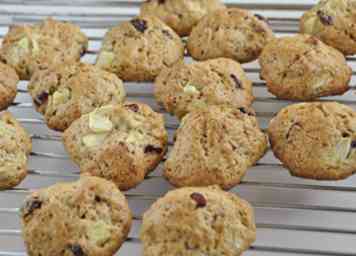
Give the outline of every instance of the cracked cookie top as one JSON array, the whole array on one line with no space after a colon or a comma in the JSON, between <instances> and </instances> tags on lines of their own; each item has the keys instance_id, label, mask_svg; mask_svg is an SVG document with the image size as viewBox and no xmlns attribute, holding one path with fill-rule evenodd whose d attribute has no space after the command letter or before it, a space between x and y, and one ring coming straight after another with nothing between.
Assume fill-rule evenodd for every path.
<instances>
[{"instance_id":1,"label":"cracked cookie top","mask_svg":"<svg viewBox=\"0 0 356 256\"><path fill-rule=\"evenodd\" d=\"M120 189L125 190L132 188L142 182L145 176L157 166L163 157L166 151L168 137L164 125L163 116L155 112L147 105L135 102L127 102L122 105L109 105L99 108L88 114L84 115L73 123L65 132L63 137L65 146L70 156L80 167L81 173L84 173L105 178L114 182Z\"/></svg>"},{"instance_id":2,"label":"cracked cookie top","mask_svg":"<svg viewBox=\"0 0 356 256\"><path fill-rule=\"evenodd\" d=\"M48 69L36 72L33 76L28 87L29 92L33 99L34 104L37 110L44 115L47 124L50 128L61 131L65 130L71 123L82 115L90 112L96 108L109 104L119 104L123 102L126 96L122 81L116 75L100 69L90 64L78 63L65 63L60 65L54 66Z\"/></svg>"},{"instance_id":3,"label":"cracked cookie top","mask_svg":"<svg viewBox=\"0 0 356 256\"><path fill-rule=\"evenodd\" d=\"M157 200L144 215L140 234L140 238L143 243L144 256L151 256L168 255L172 256L185 255L214 255L237 256L242 254L256 240L256 230L253 210L249 203L232 193L225 192L218 188L219 187L192 187L179 189L170 191L163 197Z\"/></svg>"},{"instance_id":4,"label":"cracked cookie top","mask_svg":"<svg viewBox=\"0 0 356 256\"><path fill-rule=\"evenodd\" d=\"M255 164L264 154L267 148L267 140L266 136L260 129L253 110L246 108L238 108L222 106L210 106L192 111L184 117L176 133L176 140L168 158L165 163L164 174L168 181L174 185L179 187L186 186L196 186L219 185L224 189L228 189L238 184L244 176L248 168Z\"/></svg>"},{"instance_id":5,"label":"cracked cookie top","mask_svg":"<svg viewBox=\"0 0 356 256\"><path fill-rule=\"evenodd\" d=\"M275 155L290 171L292 175L313 179L328 180L334 180L346 178L354 173L356 169L356 112L349 107L335 102L315 103L303 103L291 105L281 110L271 121L268 129L269 137L272 149Z\"/></svg>"},{"instance_id":6,"label":"cracked cookie top","mask_svg":"<svg viewBox=\"0 0 356 256\"><path fill-rule=\"evenodd\" d=\"M76 61L80 59L81 55L85 53L88 45L88 38L81 32L79 27L71 23L58 21L48 18L40 23L33 25L19 25L11 26L2 43L2 47L0 53L0 58L6 63L15 69L21 79L26 80L30 79L33 73L37 70L46 68L50 65L58 64L67 61Z\"/></svg>"},{"instance_id":7,"label":"cracked cookie top","mask_svg":"<svg viewBox=\"0 0 356 256\"><path fill-rule=\"evenodd\" d=\"M303 15L300 21L300 32L313 35L319 38L327 44L339 50L346 55L352 55L356 53L356 26L354 25L356 22L356 0L322 0Z\"/></svg>"},{"instance_id":8,"label":"cracked cookie top","mask_svg":"<svg viewBox=\"0 0 356 256\"><path fill-rule=\"evenodd\" d=\"M188 36L193 28L203 16L216 10L220 9L225 8L221 0L151 0L144 2L141 6L141 15L153 15L158 17L177 32L181 36Z\"/></svg>"},{"instance_id":9,"label":"cracked cookie top","mask_svg":"<svg viewBox=\"0 0 356 256\"><path fill-rule=\"evenodd\" d=\"M246 10L235 8L227 8L210 13L203 17L193 29L189 37L187 47L189 52L194 59L201 60L223 57L230 58L242 63L250 62L257 59L263 48L274 36L272 31L266 19L260 15L254 15Z\"/></svg>"},{"instance_id":10,"label":"cracked cookie top","mask_svg":"<svg viewBox=\"0 0 356 256\"><path fill-rule=\"evenodd\" d=\"M322 96L341 95L349 89L349 84L352 74L352 70L347 64L344 55L337 50L325 44L315 37L308 35L294 35L296 36L281 37L270 42L264 49L259 59L261 70L261 78L265 80L269 91L279 98L297 100L311 100Z\"/></svg>"},{"instance_id":11,"label":"cracked cookie top","mask_svg":"<svg viewBox=\"0 0 356 256\"><path fill-rule=\"evenodd\" d=\"M127 237L131 226L132 219L132 215L127 202L124 196L113 183L100 178L92 177L81 177L78 181L70 183L59 183L50 187L42 189L31 194L25 201L21 209L21 215L23 236L29 255L94 256L113 256Z\"/></svg>"},{"instance_id":12,"label":"cracked cookie top","mask_svg":"<svg viewBox=\"0 0 356 256\"><path fill-rule=\"evenodd\" d=\"M252 83L247 77L240 64L230 59L221 58L190 64L180 63L171 68L163 70L155 81L155 85L154 90L157 101L163 105L167 111L175 115L180 118L195 108L203 107L209 105L230 105L236 107L246 107L250 106L253 100L252 89Z\"/></svg>"},{"instance_id":13,"label":"cracked cookie top","mask_svg":"<svg viewBox=\"0 0 356 256\"><path fill-rule=\"evenodd\" d=\"M96 66L116 74L122 79L128 81L152 81L164 67L169 67L175 64L179 61L183 60L184 56L184 46L179 36L168 26L159 19L153 16L138 16L131 20L123 22L108 31L104 38L103 43L96 62Z\"/></svg>"}]
</instances>

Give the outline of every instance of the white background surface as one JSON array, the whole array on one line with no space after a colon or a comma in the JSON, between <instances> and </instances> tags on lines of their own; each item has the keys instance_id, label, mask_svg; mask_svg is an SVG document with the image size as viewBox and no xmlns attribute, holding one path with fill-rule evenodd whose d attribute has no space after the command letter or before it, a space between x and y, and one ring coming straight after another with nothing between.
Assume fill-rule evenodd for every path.
<instances>
[{"instance_id":1,"label":"white background surface","mask_svg":"<svg viewBox=\"0 0 356 256\"><path fill-rule=\"evenodd\" d=\"M258 230L257 240L253 248L244 255L273 256L284 255L288 256L305 255L356 255L356 176L343 181L335 182L321 182L305 180L292 177L269 152L257 165L250 169L242 184L232 190L252 203L255 207ZM33 144L33 153L28 167L33 170L23 183L15 190L0 192L0 255L24 255L24 248L20 233L20 226L17 212L29 190L40 188L61 181L75 180L78 175L78 168L69 161L60 140L60 134L48 130L43 124L40 116L32 109L30 98L25 91L27 82L20 82L20 90L16 102L25 103L10 108L34 137ZM102 0L68 0L56 1L34 0L0 0L0 37L3 38L9 24L38 21L47 16L52 15L62 19L73 21L82 26L83 30L91 39L88 53L82 59L86 62L93 62L101 40L107 28L138 13L138 1ZM235 1L231 0L225 2L251 9L256 12L272 18L271 23L278 35L286 35L297 31L296 19L316 1L299 0L291 1L253 1L245 0ZM137 240L141 214L156 198L172 188L161 176L161 166L136 189L125 192L136 218L130 236L133 240L125 243L118 255L140 255L140 245ZM282 107L291 102L277 100L268 93L264 85L258 78L258 66L255 62L244 66L249 76L255 83L254 93L257 99L254 105L259 117L261 126L265 128L271 116ZM152 97L152 84L125 83L129 98L146 102L158 111L162 111L156 104ZM354 89L342 96L333 98L355 107ZM177 124L175 119L166 115L167 126L171 136ZM349 62L355 71L355 59L349 58ZM46 139L50 135L50 140Z\"/></svg>"}]
</instances>

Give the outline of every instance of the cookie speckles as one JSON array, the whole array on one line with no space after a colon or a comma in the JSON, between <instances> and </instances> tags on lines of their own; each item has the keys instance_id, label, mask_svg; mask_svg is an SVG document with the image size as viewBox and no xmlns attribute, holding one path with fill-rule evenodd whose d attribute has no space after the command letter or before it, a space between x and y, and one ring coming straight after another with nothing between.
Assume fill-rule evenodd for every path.
<instances>
[{"instance_id":1,"label":"cookie speckles","mask_svg":"<svg viewBox=\"0 0 356 256\"><path fill-rule=\"evenodd\" d=\"M70 251L71 251L74 256L86 256L86 255L83 250L81 246L79 244L75 244L73 245L69 245L68 247Z\"/></svg>"},{"instance_id":2,"label":"cookie speckles","mask_svg":"<svg viewBox=\"0 0 356 256\"><path fill-rule=\"evenodd\" d=\"M334 21L333 23L333 18L330 16L324 13L323 11L319 10L318 9L317 14L319 18L321 23L324 25L328 26L333 25Z\"/></svg>"},{"instance_id":3,"label":"cookie speckles","mask_svg":"<svg viewBox=\"0 0 356 256\"><path fill-rule=\"evenodd\" d=\"M238 79L236 75L232 74L230 76L233 81L234 81L236 88L240 89L244 88L242 86L242 84L240 80L241 79Z\"/></svg>"},{"instance_id":4,"label":"cookie speckles","mask_svg":"<svg viewBox=\"0 0 356 256\"><path fill-rule=\"evenodd\" d=\"M23 216L26 217L30 215L36 210L41 208L42 206L42 201L37 198L33 198L26 202L24 207L23 208Z\"/></svg>"},{"instance_id":5,"label":"cookie speckles","mask_svg":"<svg viewBox=\"0 0 356 256\"><path fill-rule=\"evenodd\" d=\"M130 21L132 22L131 23L135 28L136 30L142 33L144 33L146 31L147 27L147 22L145 20L141 19L134 19Z\"/></svg>"},{"instance_id":6,"label":"cookie speckles","mask_svg":"<svg viewBox=\"0 0 356 256\"><path fill-rule=\"evenodd\" d=\"M163 151L163 149L158 147L156 147L152 145L147 145L144 150L144 153L147 154L161 154Z\"/></svg>"},{"instance_id":7,"label":"cookie speckles","mask_svg":"<svg viewBox=\"0 0 356 256\"><path fill-rule=\"evenodd\" d=\"M198 208L202 208L206 206L207 205L207 201L205 197L203 197L205 196L199 193L195 192L190 195L191 199L193 199L196 203L196 207Z\"/></svg>"}]
</instances>

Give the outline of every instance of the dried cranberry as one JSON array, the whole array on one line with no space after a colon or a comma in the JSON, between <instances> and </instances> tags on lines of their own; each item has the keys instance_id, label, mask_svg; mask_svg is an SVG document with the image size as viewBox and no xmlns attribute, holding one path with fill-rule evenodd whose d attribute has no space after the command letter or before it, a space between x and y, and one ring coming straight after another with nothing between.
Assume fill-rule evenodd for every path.
<instances>
[{"instance_id":1,"label":"dried cranberry","mask_svg":"<svg viewBox=\"0 0 356 256\"><path fill-rule=\"evenodd\" d=\"M69 245L68 247L71 252L72 252L74 256L85 256L85 254L83 250L80 245L76 244L72 244L74 245Z\"/></svg>"},{"instance_id":2,"label":"dried cranberry","mask_svg":"<svg viewBox=\"0 0 356 256\"><path fill-rule=\"evenodd\" d=\"M198 208L202 208L206 206L207 202L205 198L202 194L195 192L193 193L192 193L190 197L196 202L197 209Z\"/></svg>"},{"instance_id":3,"label":"dried cranberry","mask_svg":"<svg viewBox=\"0 0 356 256\"><path fill-rule=\"evenodd\" d=\"M144 153L154 153L161 154L163 151L163 149L158 147L156 147L152 145L147 145L144 150Z\"/></svg>"},{"instance_id":4,"label":"dried cranberry","mask_svg":"<svg viewBox=\"0 0 356 256\"><path fill-rule=\"evenodd\" d=\"M326 25L327 26L333 25L333 18L330 16L319 10L317 13L318 16L322 24Z\"/></svg>"},{"instance_id":5,"label":"dried cranberry","mask_svg":"<svg viewBox=\"0 0 356 256\"><path fill-rule=\"evenodd\" d=\"M237 88L241 89L242 88L242 84L240 80L235 76L237 75L231 74L230 76L234 82Z\"/></svg>"},{"instance_id":6,"label":"dried cranberry","mask_svg":"<svg viewBox=\"0 0 356 256\"><path fill-rule=\"evenodd\" d=\"M134 19L130 21L132 22L131 23L135 28L136 30L142 33L144 33L144 32L147 28L147 22L145 20L141 19Z\"/></svg>"},{"instance_id":7,"label":"dried cranberry","mask_svg":"<svg viewBox=\"0 0 356 256\"><path fill-rule=\"evenodd\" d=\"M38 95L34 98L34 103L38 106L40 106L45 103L48 99L49 93L45 91L44 91Z\"/></svg>"},{"instance_id":8,"label":"dried cranberry","mask_svg":"<svg viewBox=\"0 0 356 256\"><path fill-rule=\"evenodd\" d=\"M351 148L356 148L356 141L355 140L351 142Z\"/></svg>"},{"instance_id":9,"label":"dried cranberry","mask_svg":"<svg viewBox=\"0 0 356 256\"><path fill-rule=\"evenodd\" d=\"M126 107L132 111L134 112L138 112L139 108L137 104L129 104L124 106Z\"/></svg>"},{"instance_id":10,"label":"dried cranberry","mask_svg":"<svg viewBox=\"0 0 356 256\"><path fill-rule=\"evenodd\" d=\"M254 16L258 19L267 23L269 23L268 19L265 17L259 14L255 14Z\"/></svg>"},{"instance_id":11,"label":"dried cranberry","mask_svg":"<svg viewBox=\"0 0 356 256\"><path fill-rule=\"evenodd\" d=\"M26 202L24 207L23 209L23 213L24 217L26 217L32 214L36 209L40 209L42 205L42 201L40 201L37 197Z\"/></svg>"}]
</instances>

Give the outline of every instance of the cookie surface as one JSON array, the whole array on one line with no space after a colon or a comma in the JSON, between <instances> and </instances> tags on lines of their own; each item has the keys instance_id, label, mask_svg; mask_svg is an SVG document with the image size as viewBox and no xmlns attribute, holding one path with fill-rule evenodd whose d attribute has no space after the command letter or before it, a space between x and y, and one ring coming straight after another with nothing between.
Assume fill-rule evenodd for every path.
<instances>
[{"instance_id":1,"label":"cookie surface","mask_svg":"<svg viewBox=\"0 0 356 256\"><path fill-rule=\"evenodd\" d=\"M171 68L163 70L155 81L155 85L154 90L157 101L163 105L167 111L179 117L180 118L195 108L208 105L222 105L226 104L237 108L239 107L250 106L253 100L252 89L252 84L244 72L240 64L230 59L221 58L190 64L180 63Z\"/></svg>"},{"instance_id":2,"label":"cookie surface","mask_svg":"<svg viewBox=\"0 0 356 256\"><path fill-rule=\"evenodd\" d=\"M337 50L323 43L315 37L307 35L295 35L297 36L284 37L273 40L265 47L259 59L261 70L261 76L266 82L269 91L279 98L297 100L311 100L322 96L341 95L349 89L349 84L352 74L352 69L348 66L344 56Z\"/></svg>"},{"instance_id":3,"label":"cookie surface","mask_svg":"<svg viewBox=\"0 0 356 256\"><path fill-rule=\"evenodd\" d=\"M74 122L64 133L64 144L71 157L80 167L81 173L84 173L105 178L114 182L120 189L125 190L134 187L144 180L144 177L157 166L165 154L167 142L167 133L164 126L163 116L155 112L147 105L135 102L127 102L121 106L120 105L112 106L105 106L83 116Z\"/></svg>"},{"instance_id":4,"label":"cookie surface","mask_svg":"<svg viewBox=\"0 0 356 256\"><path fill-rule=\"evenodd\" d=\"M176 133L176 140L174 146L165 163L164 175L170 183L178 187L187 186L196 186L219 185L224 189L228 189L238 184L246 173L247 168L255 164L264 154L267 148L267 140L266 136L260 129L254 114L248 109L243 108L239 109L223 106L210 106L210 107L191 112L184 117L179 128Z\"/></svg>"},{"instance_id":5,"label":"cookie surface","mask_svg":"<svg viewBox=\"0 0 356 256\"><path fill-rule=\"evenodd\" d=\"M27 167L28 155L30 154L32 147L31 139L25 130L12 115L8 112L2 112L0 115L0 189L6 189L14 187L20 183L27 175Z\"/></svg>"},{"instance_id":6,"label":"cookie surface","mask_svg":"<svg viewBox=\"0 0 356 256\"><path fill-rule=\"evenodd\" d=\"M144 215L140 233L140 238L143 243L143 256L159 256L163 255L172 256L188 255L191 256L200 255L213 256L217 255L234 256L239 256L255 241L256 235L256 230L253 210L249 203L241 199L237 196L231 193L222 191L216 187L208 187L202 188L191 187L174 190L169 192L163 197L157 200Z\"/></svg>"},{"instance_id":7,"label":"cookie surface","mask_svg":"<svg viewBox=\"0 0 356 256\"><path fill-rule=\"evenodd\" d=\"M187 48L193 58L199 60L204 60L221 57L231 58L241 63L245 63L257 59L265 45L274 37L272 31L269 27L266 20L261 15L254 15L245 10L234 8L227 8L229 9L218 10L203 17L192 31L188 40Z\"/></svg>"},{"instance_id":8,"label":"cookie surface","mask_svg":"<svg viewBox=\"0 0 356 256\"><path fill-rule=\"evenodd\" d=\"M36 70L45 68L52 64L58 64L67 61L77 61L86 50L88 43L87 37L81 32L79 27L71 23L56 21L50 18L38 24L30 25L12 26L3 41L0 53L1 58L8 64L13 67L21 78L25 80L29 79Z\"/></svg>"},{"instance_id":9,"label":"cookie surface","mask_svg":"<svg viewBox=\"0 0 356 256\"><path fill-rule=\"evenodd\" d=\"M122 103L126 95L122 81L115 75L89 64L79 63L65 63L60 65L52 67L46 70L36 72L33 76L29 84L28 89L33 99L34 104L37 110L44 115L47 124L50 128L61 131L65 130L71 123L82 115L90 112L99 107L109 104L118 104Z\"/></svg>"},{"instance_id":10,"label":"cookie surface","mask_svg":"<svg viewBox=\"0 0 356 256\"><path fill-rule=\"evenodd\" d=\"M315 103L304 103L291 105L281 110L276 117L271 120L268 131L272 149L275 155L290 171L292 175L306 178L322 180L334 180L346 178L356 172L356 113L350 107L334 102L323 103L317 102Z\"/></svg>"},{"instance_id":11,"label":"cookie surface","mask_svg":"<svg viewBox=\"0 0 356 256\"><path fill-rule=\"evenodd\" d=\"M19 78L14 69L7 65L1 62L0 63L0 110L3 110L10 106L11 104L14 100L17 94L17 85L19 81Z\"/></svg>"},{"instance_id":12,"label":"cookie surface","mask_svg":"<svg viewBox=\"0 0 356 256\"><path fill-rule=\"evenodd\" d=\"M354 35L356 34L356 26L354 25L356 22L356 2L353 0L322 0L303 15L300 21L300 32L313 35L319 38L327 44L339 50L346 55L352 55L356 53L356 39Z\"/></svg>"},{"instance_id":13,"label":"cookie surface","mask_svg":"<svg viewBox=\"0 0 356 256\"><path fill-rule=\"evenodd\" d=\"M126 21L111 29L105 36L104 41L96 62L97 66L118 75L121 79L129 81L152 81L164 67L169 67L173 65L184 58L184 46L179 36L169 27L156 17L152 16L139 16L130 21Z\"/></svg>"},{"instance_id":14,"label":"cookie surface","mask_svg":"<svg viewBox=\"0 0 356 256\"><path fill-rule=\"evenodd\" d=\"M113 256L127 237L131 226L132 216L126 200L123 194L118 190L114 184L103 179L92 177L81 177L78 181L71 183L60 183L33 193L27 198L21 210L22 228L22 232L23 236L29 256L42 256L46 255L57 256Z\"/></svg>"},{"instance_id":15,"label":"cookie surface","mask_svg":"<svg viewBox=\"0 0 356 256\"><path fill-rule=\"evenodd\" d=\"M163 21L169 26L175 30L178 35L183 36L188 36L193 28L203 16L216 10L221 9L225 7L220 0L155 0L147 1L141 5L141 15L153 15L159 17Z\"/></svg>"}]
</instances>

